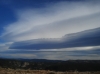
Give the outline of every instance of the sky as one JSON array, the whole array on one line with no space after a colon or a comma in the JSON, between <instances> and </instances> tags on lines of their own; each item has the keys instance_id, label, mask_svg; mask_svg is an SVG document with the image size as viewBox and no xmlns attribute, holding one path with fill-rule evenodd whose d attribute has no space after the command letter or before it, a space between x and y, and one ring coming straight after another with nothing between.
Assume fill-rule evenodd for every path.
<instances>
[{"instance_id":1,"label":"sky","mask_svg":"<svg viewBox=\"0 0 100 74\"><path fill-rule=\"evenodd\" d=\"M7 58L15 58L34 59L40 59L59 60L68 60L70 59L75 60L79 59L84 60L100 60L100 35L100 0L0 0L0 57Z\"/></svg>"}]
</instances>

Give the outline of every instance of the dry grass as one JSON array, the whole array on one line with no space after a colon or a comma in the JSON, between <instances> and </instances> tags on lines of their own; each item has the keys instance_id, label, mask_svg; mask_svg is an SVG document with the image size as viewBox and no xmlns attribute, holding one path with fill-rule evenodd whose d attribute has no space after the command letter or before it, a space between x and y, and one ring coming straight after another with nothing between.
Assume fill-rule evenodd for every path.
<instances>
[{"instance_id":1,"label":"dry grass","mask_svg":"<svg viewBox=\"0 0 100 74\"><path fill-rule=\"evenodd\" d=\"M51 71L47 70L49 71L45 70L22 70L18 69L14 70L15 69L11 69L7 68L9 69L1 68L0 69L0 74L100 74L100 72L76 72L78 71L72 72L66 72L68 71L64 72L57 72Z\"/></svg>"}]
</instances>

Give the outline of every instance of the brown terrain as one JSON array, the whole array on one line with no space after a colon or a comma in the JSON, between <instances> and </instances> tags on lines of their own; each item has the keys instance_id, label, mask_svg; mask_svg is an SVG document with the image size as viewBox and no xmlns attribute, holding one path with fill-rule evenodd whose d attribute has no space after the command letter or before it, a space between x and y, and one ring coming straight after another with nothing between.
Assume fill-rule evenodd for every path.
<instances>
[{"instance_id":1,"label":"brown terrain","mask_svg":"<svg viewBox=\"0 0 100 74\"><path fill-rule=\"evenodd\" d=\"M8 68L9 69L4 68L0 68L0 74L100 74L99 70L98 72L79 72L77 71L71 72L65 71L67 72L58 72L46 70L28 70L20 69L16 69L16 70Z\"/></svg>"}]
</instances>

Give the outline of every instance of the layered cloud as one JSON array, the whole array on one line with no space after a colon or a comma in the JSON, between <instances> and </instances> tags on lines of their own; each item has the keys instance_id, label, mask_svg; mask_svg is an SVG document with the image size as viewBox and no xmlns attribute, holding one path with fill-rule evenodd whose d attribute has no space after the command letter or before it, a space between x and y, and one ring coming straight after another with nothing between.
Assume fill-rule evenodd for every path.
<instances>
[{"instance_id":1,"label":"layered cloud","mask_svg":"<svg viewBox=\"0 0 100 74\"><path fill-rule=\"evenodd\" d=\"M49 50L48 51L46 50L42 50L44 49L38 50L42 52L38 52L37 50L23 50L25 51L21 50L16 50L18 49L12 50L7 50L6 52L2 51L0 54L6 56L6 57L15 58L23 58L21 57L26 58L34 59L32 58L42 59L46 59L61 60L76 59L83 59L87 60L85 59L91 60L95 60L100 59L100 53L99 55L100 51L100 46L92 46L94 47L90 46L92 47L82 47L70 48L60 49L62 50L57 49L53 50Z\"/></svg>"},{"instance_id":2,"label":"layered cloud","mask_svg":"<svg viewBox=\"0 0 100 74\"><path fill-rule=\"evenodd\" d=\"M15 23L9 24L10 25L4 27L4 31L5 30L1 37L9 41L20 41L33 39L44 38L59 38L65 35L65 34L74 33L89 29L100 27L99 23L100 15L100 8L99 10L100 5L98 4L92 4L92 2L88 3L90 2L65 2L67 1L63 2L54 3L50 5L48 5L44 8L35 9L35 8L19 10L16 11L16 14L18 19Z\"/></svg>"},{"instance_id":3,"label":"layered cloud","mask_svg":"<svg viewBox=\"0 0 100 74\"><path fill-rule=\"evenodd\" d=\"M71 34L68 34L62 37L63 38L55 39L57 38L53 39L37 39L25 41L17 42L13 43L10 47L10 49L34 49L32 50L37 49L59 49L63 48L78 47L82 47L86 46L84 47L89 46L99 46L100 44L100 34L99 36L100 32L100 28L95 28L97 29L93 29L80 32Z\"/></svg>"},{"instance_id":4,"label":"layered cloud","mask_svg":"<svg viewBox=\"0 0 100 74\"><path fill-rule=\"evenodd\" d=\"M37 8L33 6L34 7L29 8L29 7L13 9L16 15L15 15L17 20L15 22L8 24L4 27L3 28L4 30L1 35L0 38L1 39L5 41L3 44L1 41L0 48L0 52L2 56L7 57L16 58L25 57L30 58L49 59L58 59L62 60L69 59L99 59L100 57L99 53L100 45L100 21L100 1L64 1L60 0L62 1L48 3L44 5L44 7L40 6L42 7ZM11 1L10 3L13 3L12 0Z\"/></svg>"}]
</instances>

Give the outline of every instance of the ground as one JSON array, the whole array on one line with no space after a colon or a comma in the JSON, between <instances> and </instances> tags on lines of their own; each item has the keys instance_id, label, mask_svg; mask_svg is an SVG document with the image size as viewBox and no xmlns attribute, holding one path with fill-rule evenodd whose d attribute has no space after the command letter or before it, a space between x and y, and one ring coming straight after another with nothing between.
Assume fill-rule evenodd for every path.
<instances>
[{"instance_id":1,"label":"ground","mask_svg":"<svg viewBox=\"0 0 100 74\"><path fill-rule=\"evenodd\" d=\"M79 72L77 71L71 72L65 71L67 72L58 72L46 70L30 70L16 69L16 70L8 68L9 69L4 68L0 68L0 74L100 74L100 72Z\"/></svg>"}]
</instances>

